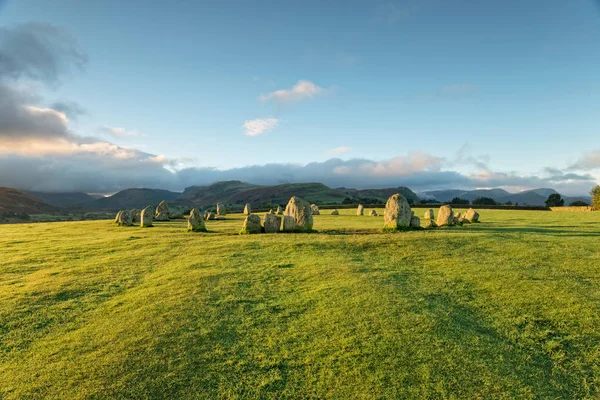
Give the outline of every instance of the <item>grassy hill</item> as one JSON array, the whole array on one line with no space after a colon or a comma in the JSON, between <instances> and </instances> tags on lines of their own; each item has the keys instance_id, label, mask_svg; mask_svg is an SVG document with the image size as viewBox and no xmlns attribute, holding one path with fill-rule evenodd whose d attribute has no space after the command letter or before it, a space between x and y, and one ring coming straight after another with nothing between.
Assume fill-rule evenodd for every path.
<instances>
[{"instance_id":1,"label":"grassy hill","mask_svg":"<svg viewBox=\"0 0 600 400\"><path fill-rule=\"evenodd\" d=\"M30 194L39 198L46 203L59 207L64 207L68 208L73 207L84 207L92 205L97 198L82 192L47 193L43 192L26 191Z\"/></svg>"},{"instance_id":2,"label":"grassy hill","mask_svg":"<svg viewBox=\"0 0 600 400\"><path fill-rule=\"evenodd\" d=\"M451 189L449 190L439 190L422 192L427 196L430 196L442 202L449 202L455 197L472 201L478 197L489 197L502 204L504 204L510 201L514 204L538 206L544 206L547 199L550 194L558 193L556 190L548 188L540 188L514 193L510 193L503 189L489 189L465 191ZM567 205L574 201L578 200L590 202L592 197L586 196L572 197L561 195Z\"/></svg>"},{"instance_id":3,"label":"grassy hill","mask_svg":"<svg viewBox=\"0 0 600 400\"><path fill-rule=\"evenodd\" d=\"M242 192L260 187L261 186L246 183L239 181L221 181L208 186L193 186L186 188L179 198L179 201L198 206L214 204L218 202L227 203L232 203L231 197Z\"/></svg>"},{"instance_id":4,"label":"grassy hill","mask_svg":"<svg viewBox=\"0 0 600 400\"><path fill-rule=\"evenodd\" d=\"M482 223L441 230L382 234L382 217L356 217L353 210L341 210L342 216L315 215L316 234L235 235L242 223L243 215L231 215L224 221L207 221L208 233L186 233L184 220L156 224L153 229L119 228L109 221L10 225L0 226L0 248L7 250L0 259L0 399L44 398L179 398L290 398L444 398L467 399L524 398L600 398L600 319L597 283L600 276L599 213L571 213L566 223L564 213L481 210Z\"/></svg>"},{"instance_id":5,"label":"grassy hill","mask_svg":"<svg viewBox=\"0 0 600 400\"><path fill-rule=\"evenodd\" d=\"M0 187L0 214L18 213L23 214L34 214L59 212L58 208L44 202L39 198L30 194L13 189L10 188Z\"/></svg>"},{"instance_id":6,"label":"grassy hill","mask_svg":"<svg viewBox=\"0 0 600 400\"><path fill-rule=\"evenodd\" d=\"M353 203L368 203L375 204L378 202L373 202L372 199L379 200L377 201L385 204L389 197L394 194L399 193L406 197L409 203L418 203L419 198L413 191L406 187L398 187L394 188L372 189L337 189L342 192L348 197L352 199Z\"/></svg>"},{"instance_id":7,"label":"grassy hill","mask_svg":"<svg viewBox=\"0 0 600 400\"><path fill-rule=\"evenodd\" d=\"M93 203L94 207L99 208L117 210L117 209L144 208L149 205L154 207L163 200L173 200L179 197L180 193L159 189L149 189L143 188L139 189L127 189L119 192L111 196L102 198L97 200Z\"/></svg>"}]
</instances>

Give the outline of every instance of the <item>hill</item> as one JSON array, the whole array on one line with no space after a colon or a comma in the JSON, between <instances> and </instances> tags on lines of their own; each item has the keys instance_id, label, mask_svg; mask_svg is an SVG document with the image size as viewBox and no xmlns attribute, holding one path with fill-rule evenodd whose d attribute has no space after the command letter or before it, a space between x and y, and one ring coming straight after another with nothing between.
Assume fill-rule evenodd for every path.
<instances>
[{"instance_id":1,"label":"hill","mask_svg":"<svg viewBox=\"0 0 600 400\"><path fill-rule=\"evenodd\" d=\"M471 201L478 197L489 197L502 204L509 202L521 205L544 206L547 199L550 194L558 193L555 189L543 188L529 190L516 193L510 193L503 189L495 189L471 190L469 191L452 189L446 190L441 190L427 191L423 192L424 197L432 197L441 202L448 202L457 197ZM587 196L582 196L572 197L561 195L567 205L574 201L578 200L590 202L591 198Z\"/></svg>"},{"instance_id":2,"label":"hill","mask_svg":"<svg viewBox=\"0 0 600 400\"><path fill-rule=\"evenodd\" d=\"M81 207L90 206L98 198L81 192L50 193L30 191L25 192L28 193L39 198L46 203L59 207Z\"/></svg>"},{"instance_id":3,"label":"hill","mask_svg":"<svg viewBox=\"0 0 600 400\"><path fill-rule=\"evenodd\" d=\"M137 188L133 189L127 189L119 192L111 196L96 200L92 203L95 208L108 209L117 210L117 209L140 208L146 207L147 205L155 206L163 200L171 201L177 199L180 195L180 193L170 191L161 189L156 189Z\"/></svg>"},{"instance_id":4,"label":"hill","mask_svg":"<svg viewBox=\"0 0 600 400\"><path fill-rule=\"evenodd\" d=\"M208 186L192 186L186 188L179 198L179 202L187 203L199 206L214 204L218 202L229 203L233 203L227 200L239 193L261 187L260 186L246 183L239 181L221 181Z\"/></svg>"},{"instance_id":5,"label":"hill","mask_svg":"<svg viewBox=\"0 0 600 400\"><path fill-rule=\"evenodd\" d=\"M23 214L39 214L60 212L59 208L46 203L39 198L30 194L13 189L12 188L0 187L0 214L8 214L12 213Z\"/></svg>"}]
</instances>

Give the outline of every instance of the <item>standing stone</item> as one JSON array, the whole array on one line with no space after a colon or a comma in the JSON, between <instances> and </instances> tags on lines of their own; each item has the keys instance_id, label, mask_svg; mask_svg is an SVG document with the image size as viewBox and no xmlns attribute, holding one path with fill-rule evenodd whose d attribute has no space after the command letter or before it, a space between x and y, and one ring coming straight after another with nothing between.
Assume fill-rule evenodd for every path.
<instances>
[{"instance_id":1,"label":"standing stone","mask_svg":"<svg viewBox=\"0 0 600 400\"><path fill-rule=\"evenodd\" d=\"M283 214L283 210L282 210L281 206L278 206L276 212L277 215L281 215Z\"/></svg>"},{"instance_id":2,"label":"standing stone","mask_svg":"<svg viewBox=\"0 0 600 400\"><path fill-rule=\"evenodd\" d=\"M247 203L244 208L243 214L246 215L250 215L251 213L251 208L249 203Z\"/></svg>"},{"instance_id":3,"label":"standing stone","mask_svg":"<svg viewBox=\"0 0 600 400\"><path fill-rule=\"evenodd\" d=\"M315 204L311 204L311 209L312 215L320 215L320 211L317 205Z\"/></svg>"},{"instance_id":4,"label":"standing stone","mask_svg":"<svg viewBox=\"0 0 600 400\"><path fill-rule=\"evenodd\" d=\"M437 226L449 226L454 224L454 213L451 206L449 205L444 205L442 206L441 206L438 213L438 217L436 222Z\"/></svg>"},{"instance_id":5,"label":"standing stone","mask_svg":"<svg viewBox=\"0 0 600 400\"><path fill-rule=\"evenodd\" d=\"M432 219L430 219L425 221L425 228L435 228L437 227L437 223Z\"/></svg>"},{"instance_id":6,"label":"standing stone","mask_svg":"<svg viewBox=\"0 0 600 400\"><path fill-rule=\"evenodd\" d=\"M282 229L280 229L284 232L292 232L296 230L296 222L294 217L290 216L284 215L282 219Z\"/></svg>"},{"instance_id":7,"label":"standing stone","mask_svg":"<svg viewBox=\"0 0 600 400\"><path fill-rule=\"evenodd\" d=\"M377 214L376 210L371 210L369 215L372 216L376 216L379 214Z\"/></svg>"},{"instance_id":8,"label":"standing stone","mask_svg":"<svg viewBox=\"0 0 600 400\"><path fill-rule=\"evenodd\" d=\"M312 212L310 204L306 201L298 197L294 196L290 200L287 205L285 211L285 215L295 218L296 230L304 232L308 232L312 230L313 224L313 219Z\"/></svg>"},{"instance_id":9,"label":"standing stone","mask_svg":"<svg viewBox=\"0 0 600 400\"><path fill-rule=\"evenodd\" d=\"M215 220L216 218L215 214L211 212L207 212L205 216L205 220Z\"/></svg>"},{"instance_id":10,"label":"standing stone","mask_svg":"<svg viewBox=\"0 0 600 400\"><path fill-rule=\"evenodd\" d=\"M364 208L362 204L359 204L357 208L357 216L361 216L364 215Z\"/></svg>"},{"instance_id":11,"label":"standing stone","mask_svg":"<svg viewBox=\"0 0 600 400\"><path fill-rule=\"evenodd\" d=\"M126 210L124 210L120 212L119 216L119 220L118 225L121 226L131 226L132 224L130 212Z\"/></svg>"},{"instance_id":12,"label":"standing stone","mask_svg":"<svg viewBox=\"0 0 600 400\"><path fill-rule=\"evenodd\" d=\"M157 221L168 221L169 219L169 211L167 203L163 199L159 204L156 209L156 214L154 219Z\"/></svg>"},{"instance_id":13,"label":"standing stone","mask_svg":"<svg viewBox=\"0 0 600 400\"><path fill-rule=\"evenodd\" d=\"M152 227L153 225L153 216L152 207L148 206L142 210L140 216L140 227Z\"/></svg>"},{"instance_id":14,"label":"standing stone","mask_svg":"<svg viewBox=\"0 0 600 400\"><path fill-rule=\"evenodd\" d=\"M133 209L130 211L131 219L132 217L132 222L133 224L140 223L140 211L137 209Z\"/></svg>"},{"instance_id":15,"label":"standing stone","mask_svg":"<svg viewBox=\"0 0 600 400\"><path fill-rule=\"evenodd\" d=\"M253 214L249 214L246 218L243 223L242 229L240 234L252 234L261 233L262 230L260 216Z\"/></svg>"},{"instance_id":16,"label":"standing stone","mask_svg":"<svg viewBox=\"0 0 600 400\"><path fill-rule=\"evenodd\" d=\"M197 208L193 208L190 213L188 220L188 231L198 232L202 232L206 231L205 223L203 217L203 215L199 212Z\"/></svg>"},{"instance_id":17,"label":"standing stone","mask_svg":"<svg viewBox=\"0 0 600 400\"><path fill-rule=\"evenodd\" d=\"M410 227L415 229L419 229L421 228L420 219L419 217L413 215L411 218L410 223Z\"/></svg>"},{"instance_id":18,"label":"standing stone","mask_svg":"<svg viewBox=\"0 0 600 400\"><path fill-rule=\"evenodd\" d=\"M339 215L339 211L336 209L334 209L331 213L331 215Z\"/></svg>"},{"instance_id":19,"label":"standing stone","mask_svg":"<svg viewBox=\"0 0 600 400\"><path fill-rule=\"evenodd\" d=\"M269 212L269 214L275 214L274 210L272 209L270 209Z\"/></svg>"},{"instance_id":20,"label":"standing stone","mask_svg":"<svg viewBox=\"0 0 600 400\"><path fill-rule=\"evenodd\" d=\"M424 215L424 219L429 220L435 219L434 212L432 209L430 209L426 211Z\"/></svg>"},{"instance_id":21,"label":"standing stone","mask_svg":"<svg viewBox=\"0 0 600 400\"><path fill-rule=\"evenodd\" d=\"M464 219L468 220L469 222L474 223L479 222L479 215L474 209L470 208L465 214Z\"/></svg>"},{"instance_id":22,"label":"standing stone","mask_svg":"<svg viewBox=\"0 0 600 400\"><path fill-rule=\"evenodd\" d=\"M389 229L398 229L411 227L410 226L413 213L405 197L400 194L394 194L387 200L384 215L384 228Z\"/></svg>"},{"instance_id":23,"label":"standing stone","mask_svg":"<svg viewBox=\"0 0 600 400\"><path fill-rule=\"evenodd\" d=\"M224 206L219 203L217 203L216 207L216 211L217 215L226 215L226 210Z\"/></svg>"},{"instance_id":24,"label":"standing stone","mask_svg":"<svg viewBox=\"0 0 600 400\"><path fill-rule=\"evenodd\" d=\"M119 223L120 215L122 211L123 210L119 210L116 215L114 221L114 223L118 224Z\"/></svg>"},{"instance_id":25,"label":"standing stone","mask_svg":"<svg viewBox=\"0 0 600 400\"><path fill-rule=\"evenodd\" d=\"M263 219L263 224L264 232L267 233L275 233L280 231L281 224L281 220L282 218L271 213L272 214L266 214Z\"/></svg>"}]
</instances>

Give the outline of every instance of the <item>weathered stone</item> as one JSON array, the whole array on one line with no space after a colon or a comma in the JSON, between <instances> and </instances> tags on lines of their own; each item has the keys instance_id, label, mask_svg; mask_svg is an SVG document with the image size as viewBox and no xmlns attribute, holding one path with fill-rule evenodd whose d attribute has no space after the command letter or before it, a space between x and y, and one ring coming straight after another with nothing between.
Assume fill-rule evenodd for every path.
<instances>
[{"instance_id":1,"label":"weathered stone","mask_svg":"<svg viewBox=\"0 0 600 400\"><path fill-rule=\"evenodd\" d=\"M421 229L420 218L416 216L412 216L410 222L410 227L416 229Z\"/></svg>"},{"instance_id":2,"label":"weathered stone","mask_svg":"<svg viewBox=\"0 0 600 400\"><path fill-rule=\"evenodd\" d=\"M413 215L412 211L405 197L400 194L394 194L387 200L384 215L384 228L389 229L401 229L410 227L411 219Z\"/></svg>"},{"instance_id":3,"label":"weathered stone","mask_svg":"<svg viewBox=\"0 0 600 400\"><path fill-rule=\"evenodd\" d=\"M425 228L436 228L437 226L437 224L434 219L427 219L429 220L425 220Z\"/></svg>"},{"instance_id":4,"label":"weathered stone","mask_svg":"<svg viewBox=\"0 0 600 400\"><path fill-rule=\"evenodd\" d=\"M215 214L212 212L207 212L205 215L205 220L215 220L216 218Z\"/></svg>"},{"instance_id":5,"label":"weathered stone","mask_svg":"<svg viewBox=\"0 0 600 400\"><path fill-rule=\"evenodd\" d=\"M277 215L281 215L283 214L283 210L282 210L281 206L278 206L276 212Z\"/></svg>"},{"instance_id":6,"label":"weathered stone","mask_svg":"<svg viewBox=\"0 0 600 400\"><path fill-rule=\"evenodd\" d=\"M172 219L185 219L186 217L181 213L171 213L170 215L169 213L169 218Z\"/></svg>"},{"instance_id":7,"label":"weathered stone","mask_svg":"<svg viewBox=\"0 0 600 400\"><path fill-rule=\"evenodd\" d=\"M130 212L132 223L135 224L140 222L140 210L133 208Z\"/></svg>"},{"instance_id":8,"label":"weathered stone","mask_svg":"<svg viewBox=\"0 0 600 400\"><path fill-rule=\"evenodd\" d=\"M269 214L275 214L275 211L272 209L270 209L269 212Z\"/></svg>"},{"instance_id":9,"label":"weathered stone","mask_svg":"<svg viewBox=\"0 0 600 400\"><path fill-rule=\"evenodd\" d=\"M193 208L190 213L188 220L188 231L201 232L207 231L206 230L205 224L204 220L203 215L199 212L197 208Z\"/></svg>"},{"instance_id":10,"label":"weathered stone","mask_svg":"<svg viewBox=\"0 0 600 400\"><path fill-rule=\"evenodd\" d=\"M153 216L154 214L151 206L148 206L142 210L140 214L140 227L149 227L153 226Z\"/></svg>"},{"instance_id":11,"label":"weathered stone","mask_svg":"<svg viewBox=\"0 0 600 400\"><path fill-rule=\"evenodd\" d=\"M217 215L226 215L226 211L225 206L224 206L219 203L217 203L216 207L216 211Z\"/></svg>"},{"instance_id":12,"label":"weathered stone","mask_svg":"<svg viewBox=\"0 0 600 400\"><path fill-rule=\"evenodd\" d=\"M245 219L243 223L242 229L240 233L243 234L252 234L261 233L262 230L260 216L253 214L249 214Z\"/></svg>"},{"instance_id":13,"label":"weathered stone","mask_svg":"<svg viewBox=\"0 0 600 400\"><path fill-rule=\"evenodd\" d=\"M267 233L275 233L280 231L281 224L281 220L282 218L273 214L266 214L263 219L263 224L264 232Z\"/></svg>"},{"instance_id":14,"label":"weathered stone","mask_svg":"<svg viewBox=\"0 0 600 400\"><path fill-rule=\"evenodd\" d=\"M131 226L132 224L131 216L129 211L125 210L124 210L120 212L119 216L119 220L118 225L121 226Z\"/></svg>"},{"instance_id":15,"label":"weathered stone","mask_svg":"<svg viewBox=\"0 0 600 400\"><path fill-rule=\"evenodd\" d=\"M339 211L336 209L334 209L331 213L331 215L339 215Z\"/></svg>"},{"instance_id":16,"label":"weathered stone","mask_svg":"<svg viewBox=\"0 0 600 400\"><path fill-rule=\"evenodd\" d=\"M424 215L424 219L429 220L435 219L435 215L433 210L431 209L430 209L426 211Z\"/></svg>"},{"instance_id":17,"label":"weathered stone","mask_svg":"<svg viewBox=\"0 0 600 400\"><path fill-rule=\"evenodd\" d=\"M244 208L243 214L246 215L250 215L251 213L251 208L250 204L246 204Z\"/></svg>"},{"instance_id":18,"label":"weathered stone","mask_svg":"<svg viewBox=\"0 0 600 400\"><path fill-rule=\"evenodd\" d=\"M472 223L475 222L479 222L479 214L473 209L471 208L465 213L464 218L467 220Z\"/></svg>"},{"instance_id":19,"label":"weathered stone","mask_svg":"<svg viewBox=\"0 0 600 400\"><path fill-rule=\"evenodd\" d=\"M451 206L449 205L444 205L440 207L437 218L436 223L439 226L444 226L453 225L454 223L454 213Z\"/></svg>"},{"instance_id":20,"label":"weathered stone","mask_svg":"<svg viewBox=\"0 0 600 400\"><path fill-rule=\"evenodd\" d=\"M315 204L311 204L311 209L312 215L320 215L320 211L317 205Z\"/></svg>"},{"instance_id":21,"label":"weathered stone","mask_svg":"<svg viewBox=\"0 0 600 400\"><path fill-rule=\"evenodd\" d=\"M357 216L361 216L364 215L364 208L362 204L359 204L357 208Z\"/></svg>"},{"instance_id":22,"label":"weathered stone","mask_svg":"<svg viewBox=\"0 0 600 400\"><path fill-rule=\"evenodd\" d=\"M287 205L285 211L285 215L288 216L294 217L296 226L295 228L297 231L308 232L312 230L313 224L313 219L312 212L310 204L306 201L298 197L294 196L290 200Z\"/></svg>"},{"instance_id":23,"label":"weathered stone","mask_svg":"<svg viewBox=\"0 0 600 400\"><path fill-rule=\"evenodd\" d=\"M119 210L116 215L114 221L114 223L118 224L119 223L120 215L122 211L123 210Z\"/></svg>"},{"instance_id":24,"label":"weathered stone","mask_svg":"<svg viewBox=\"0 0 600 400\"><path fill-rule=\"evenodd\" d=\"M377 214L376 210L371 210L369 215L372 216L376 216L379 214Z\"/></svg>"},{"instance_id":25,"label":"weathered stone","mask_svg":"<svg viewBox=\"0 0 600 400\"><path fill-rule=\"evenodd\" d=\"M168 221L169 219L169 211L167 203L163 200L159 204L156 209L155 220L158 221Z\"/></svg>"},{"instance_id":26,"label":"weathered stone","mask_svg":"<svg viewBox=\"0 0 600 400\"><path fill-rule=\"evenodd\" d=\"M285 232L292 232L296 230L296 222L294 217L285 215L282 218L282 228L281 230Z\"/></svg>"}]
</instances>

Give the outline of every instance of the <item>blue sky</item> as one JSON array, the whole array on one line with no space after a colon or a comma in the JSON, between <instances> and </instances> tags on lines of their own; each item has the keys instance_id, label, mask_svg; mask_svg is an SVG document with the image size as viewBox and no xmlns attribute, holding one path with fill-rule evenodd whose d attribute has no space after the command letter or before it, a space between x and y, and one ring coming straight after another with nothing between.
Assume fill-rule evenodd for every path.
<instances>
[{"instance_id":1,"label":"blue sky","mask_svg":"<svg viewBox=\"0 0 600 400\"><path fill-rule=\"evenodd\" d=\"M277 1L188 2L41 0L6 1L0 7L0 24L5 34L33 22L59 28L86 59L77 69L64 62L56 79L37 80L25 72L4 80L11 90L35 91L37 109L48 109L59 100L86 111L78 115L67 115L66 130L80 138L91 138L155 157L173 173L185 168L198 171L198 177L179 184L207 183L222 176L259 181L266 175L273 177L269 183L307 179L364 186L418 184L418 174L453 173L461 179L448 181L448 186L479 187L500 186L519 190L538 185L555 186L570 194L585 194L600 176L600 73L600 7L592 0L475 2L466 0L285 2ZM39 160L51 158L54 166L73 154L26 151L14 144L14 135L1 154L24 165L26 158L39 168L50 168ZM56 171L52 181L56 189L117 190L126 184L149 186L144 177L110 185L110 177L98 188L66 183L77 181ZM326 161L333 157L342 159L324 176L297 173L296 169L314 161L326 169ZM275 173L260 168L254 177L244 166L275 164ZM444 181L432 179L417 189L442 188ZM343 173L365 176L363 181L337 179ZM109 161L94 159L93 163L116 169ZM225 173L201 175L209 167ZM0 174L0 185L15 183ZM277 165L289 175L277 177Z\"/></svg>"}]
</instances>

